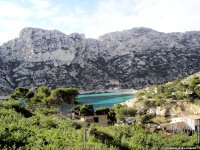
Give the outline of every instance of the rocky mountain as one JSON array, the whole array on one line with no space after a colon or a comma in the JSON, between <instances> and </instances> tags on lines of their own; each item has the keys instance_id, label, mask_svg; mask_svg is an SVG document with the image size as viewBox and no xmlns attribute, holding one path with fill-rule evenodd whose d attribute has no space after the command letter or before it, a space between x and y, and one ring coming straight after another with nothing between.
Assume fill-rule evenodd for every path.
<instances>
[{"instance_id":1,"label":"rocky mountain","mask_svg":"<svg viewBox=\"0 0 200 150\"><path fill-rule=\"evenodd\" d=\"M136 28L119 32L108 33L96 39L87 39L83 34L73 33L68 35L56 30L46 30L28 27L22 30L18 38L7 42L0 46L0 95L8 93L18 86L26 86L31 87L44 84L50 87L63 87L72 86L77 87L82 90L102 90L115 87L124 88L131 88L138 89L150 84L167 82L178 77L187 76L200 70L200 32L193 31L182 33L166 33L158 32L154 30L146 28Z\"/></svg>"}]
</instances>

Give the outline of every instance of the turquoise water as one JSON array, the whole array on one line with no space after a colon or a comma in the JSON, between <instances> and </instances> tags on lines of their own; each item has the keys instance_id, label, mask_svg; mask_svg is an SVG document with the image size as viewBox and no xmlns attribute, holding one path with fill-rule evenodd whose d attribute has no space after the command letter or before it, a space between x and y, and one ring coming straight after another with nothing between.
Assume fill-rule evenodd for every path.
<instances>
[{"instance_id":1,"label":"turquoise water","mask_svg":"<svg viewBox=\"0 0 200 150\"><path fill-rule=\"evenodd\" d=\"M123 102L129 99L135 98L133 97L135 96L131 93L125 93L119 92L121 93L108 93L94 94L90 94L80 95L79 94L78 99L81 103L82 104L91 104L94 106L94 110L95 109L99 107L112 107L114 104Z\"/></svg>"}]
</instances>

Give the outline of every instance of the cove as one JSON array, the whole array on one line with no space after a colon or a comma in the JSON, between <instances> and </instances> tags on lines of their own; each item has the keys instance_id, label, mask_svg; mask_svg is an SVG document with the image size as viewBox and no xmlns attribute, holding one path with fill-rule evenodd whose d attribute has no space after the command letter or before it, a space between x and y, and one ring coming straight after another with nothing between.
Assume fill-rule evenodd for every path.
<instances>
[{"instance_id":1,"label":"cove","mask_svg":"<svg viewBox=\"0 0 200 150\"><path fill-rule=\"evenodd\" d=\"M132 93L122 92L119 92L115 93L109 93L93 94L86 94L80 95L78 96L78 100L79 100L81 104L92 104L94 108L95 109L96 109L100 107L111 107L115 104L123 102L128 100L134 98L134 94Z\"/></svg>"}]
</instances>

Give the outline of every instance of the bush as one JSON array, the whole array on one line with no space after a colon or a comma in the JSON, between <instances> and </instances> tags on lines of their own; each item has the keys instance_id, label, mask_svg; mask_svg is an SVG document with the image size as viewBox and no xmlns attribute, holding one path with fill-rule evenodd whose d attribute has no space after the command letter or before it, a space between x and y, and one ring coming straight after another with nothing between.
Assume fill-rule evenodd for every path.
<instances>
[{"instance_id":1,"label":"bush","mask_svg":"<svg viewBox=\"0 0 200 150\"><path fill-rule=\"evenodd\" d=\"M79 105L74 107L71 111L76 113L75 114L79 116L79 115L86 116L94 115L94 110L93 105L89 104L85 104L83 105Z\"/></svg>"},{"instance_id":2,"label":"bush","mask_svg":"<svg viewBox=\"0 0 200 150\"><path fill-rule=\"evenodd\" d=\"M117 105L113 107L113 109L116 115L116 118L119 120L124 120L126 117L131 116L135 116L137 111L136 109L127 107L128 106L121 106L123 105L119 106L121 105Z\"/></svg>"},{"instance_id":3,"label":"bush","mask_svg":"<svg viewBox=\"0 0 200 150\"><path fill-rule=\"evenodd\" d=\"M57 113L57 111L55 109L51 108L37 108L36 110L38 114L42 114L46 116L49 116Z\"/></svg>"},{"instance_id":4,"label":"bush","mask_svg":"<svg viewBox=\"0 0 200 150\"><path fill-rule=\"evenodd\" d=\"M154 115L148 114L143 114L145 115L137 116L136 120L138 120L136 121L143 124L148 122L148 121L154 117Z\"/></svg>"},{"instance_id":5,"label":"bush","mask_svg":"<svg viewBox=\"0 0 200 150\"><path fill-rule=\"evenodd\" d=\"M110 108L106 108L102 107L104 108L98 108L95 110L95 114L98 115L108 114L110 110Z\"/></svg>"},{"instance_id":6,"label":"bush","mask_svg":"<svg viewBox=\"0 0 200 150\"><path fill-rule=\"evenodd\" d=\"M155 100L147 100L143 101L143 103L144 107L150 108L151 107L156 106L156 104Z\"/></svg>"}]
</instances>

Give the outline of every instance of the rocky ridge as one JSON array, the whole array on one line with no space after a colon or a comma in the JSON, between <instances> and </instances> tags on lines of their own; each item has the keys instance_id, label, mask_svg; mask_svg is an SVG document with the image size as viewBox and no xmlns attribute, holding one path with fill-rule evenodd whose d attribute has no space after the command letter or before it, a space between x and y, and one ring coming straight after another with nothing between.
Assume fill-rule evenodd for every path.
<instances>
[{"instance_id":1,"label":"rocky ridge","mask_svg":"<svg viewBox=\"0 0 200 150\"><path fill-rule=\"evenodd\" d=\"M26 86L31 87L45 84L52 88L57 87L63 87L72 86L77 87L82 90L95 91L113 88L130 88L139 89L155 83L164 83L178 77L187 76L200 70L200 32L193 31L182 33L166 33L158 32L154 30L146 28L135 28L119 32L108 33L96 39L89 39L85 38L84 34L73 33L68 35L56 30L46 30L28 27L22 30L18 38L7 42L0 46L0 96L10 92L15 88L19 86Z\"/></svg>"}]
</instances>

